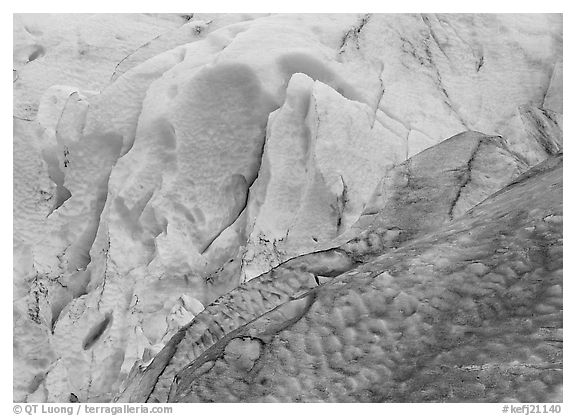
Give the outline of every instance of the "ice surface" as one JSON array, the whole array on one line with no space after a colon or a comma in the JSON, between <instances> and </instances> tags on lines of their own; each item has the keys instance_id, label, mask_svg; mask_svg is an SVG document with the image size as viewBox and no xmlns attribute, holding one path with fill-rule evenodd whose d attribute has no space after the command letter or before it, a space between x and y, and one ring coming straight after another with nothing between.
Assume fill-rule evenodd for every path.
<instances>
[{"instance_id":1,"label":"ice surface","mask_svg":"<svg viewBox=\"0 0 576 416\"><path fill-rule=\"evenodd\" d=\"M14 115L21 118L33 119L37 111L40 97L49 86L56 85L71 85L84 90L101 90L108 82L117 62L138 46L160 34L182 25L185 21L173 15L117 14L30 14L14 14L14 68L18 79L14 84Z\"/></svg>"},{"instance_id":2,"label":"ice surface","mask_svg":"<svg viewBox=\"0 0 576 416\"><path fill-rule=\"evenodd\" d=\"M561 224L546 219L561 214L562 160L558 157L546 166L525 176L475 207L464 216L396 251L377 259L311 291L300 299L306 306L295 315L284 315L279 307L224 338L177 375L171 389L170 400L179 402L314 401L358 402L391 401L398 402L525 401L535 398L561 401L561 322L561 291L557 290L562 274ZM505 235L495 217L507 224ZM229 351L238 351L235 360L228 359Z\"/></svg>"},{"instance_id":3,"label":"ice surface","mask_svg":"<svg viewBox=\"0 0 576 416\"><path fill-rule=\"evenodd\" d=\"M390 166L404 160L406 153L404 140L375 123L373 112L368 105L348 100L329 87L302 74L297 74L292 77L287 90L285 103L270 119L263 159L263 173L253 187L255 196L251 209L258 212L247 248L248 255L245 259L244 272L247 280L266 271L287 259L314 249L318 244L331 240L347 229L356 221L379 180Z\"/></svg>"},{"instance_id":4,"label":"ice surface","mask_svg":"<svg viewBox=\"0 0 576 416\"><path fill-rule=\"evenodd\" d=\"M301 296L314 287L398 248L406 245L470 209L507 184L528 168L507 149L501 138L470 132L453 137L427 150L390 170L383 179L359 220L352 228L355 232L347 235L343 233L344 243L340 247L314 252L293 258L233 290L212 304L174 337L148 367L135 369L118 400L125 401L166 401L175 375L190 364L200 360L201 355L226 336L240 330L244 324L294 298ZM478 161L490 158L489 169ZM452 156L449 160L441 160L446 153Z\"/></svg>"},{"instance_id":5,"label":"ice surface","mask_svg":"<svg viewBox=\"0 0 576 416\"><path fill-rule=\"evenodd\" d=\"M311 274L287 287L280 299L336 276L355 264L354 250L373 254L461 214L523 171L562 150L562 20L560 15L201 15L14 15L14 332L15 346L14 399L18 401L67 401L72 393L81 401L111 401L145 367L163 370L171 357L162 347L177 348L171 340L216 299L228 293L231 311L248 298L260 303L261 296L234 288L261 284L273 267L291 262ZM449 198L435 200L425 191L428 176L444 166L446 154L418 158L423 151L464 130L480 131L494 137L486 141L473 134L468 144L459 146L453 173L445 183ZM433 199L438 222L398 214L414 194ZM155 380L142 377L145 388L132 383L123 397L166 397L167 391L151 393ZM273 294L261 309L239 309L231 323L258 316L281 304ZM241 371L256 356L254 343L245 340L247 358L233 358ZM178 356L168 372L174 374L189 356ZM413 302L402 294L398 307L408 312ZM289 320L301 304L277 313ZM398 204L388 202L391 188L397 191ZM391 218L400 218L395 227L382 225ZM204 347L217 343L218 336L209 336ZM341 251L328 252L360 237ZM337 348L339 340L329 339L329 348ZM388 218L382 205L394 210ZM191 332L205 334L193 325Z\"/></svg>"}]
</instances>

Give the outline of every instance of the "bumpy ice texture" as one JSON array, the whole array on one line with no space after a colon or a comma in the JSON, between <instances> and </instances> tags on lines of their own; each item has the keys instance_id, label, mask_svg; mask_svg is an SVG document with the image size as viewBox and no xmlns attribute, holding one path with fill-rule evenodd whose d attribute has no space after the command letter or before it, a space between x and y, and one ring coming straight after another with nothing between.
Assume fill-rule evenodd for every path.
<instances>
[{"instance_id":1,"label":"bumpy ice texture","mask_svg":"<svg viewBox=\"0 0 576 416\"><path fill-rule=\"evenodd\" d=\"M21 16L15 16L14 93L14 326L15 348L14 399L20 401L67 401L72 393L81 401L110 401L116 396L165 399L169 377L222 336L207 336L193 319L216 300L239 312L221 332L225 335L250 317L259 316L293 299L286 316L297 316L306 304L295 299L304 291L459 216L525 170L562 150L562 21L558 15L213 15L175 16L131 15ZM474 134L454 145L442 144L428 159L413 156L464 130L482 131L491 138ZM260 285L270 291L256 307L238 305L237 294L261 300ZM174 333L187 345L205 345L189 352L179 351ZM294 276L295 263L309 274ZM286 286L273 276L292 276ZM426 215L405 209L415 203ZM135 388L136 378L149 387ZM250 342L250 358L258 349ZM178 349L174 356L161 348ZM452 164L444 152L454 152Z\"/></svg>"}]
</instances>

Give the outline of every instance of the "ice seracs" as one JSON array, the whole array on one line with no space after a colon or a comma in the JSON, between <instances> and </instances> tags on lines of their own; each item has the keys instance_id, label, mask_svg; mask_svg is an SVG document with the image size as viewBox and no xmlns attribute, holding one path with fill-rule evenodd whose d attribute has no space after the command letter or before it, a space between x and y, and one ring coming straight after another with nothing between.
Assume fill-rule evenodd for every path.
<instances>
[{"instance_id":1,"label":"ice seracs","mask_svg":"<svg viewBox=\"0 0 576 416\"><path fill-rule=\"evenodd\" d=\"M210 349L182 369L173 380L168 399L172 402L308 402L312 401L359 402L442 402L520 400L562 401L562 305L561 294L562 264L561 221L547 221L562 213L562 156L553 157L491 196L458 218L439 227L404 246L374 259L249 322L215 343Z\"/></svg>"},{"instance_id":2,"label":"ice seracs","mask_svg":"<svg viewBox=\"0 0 576 416\"><path fill-rule=\"evenodd\" d=\"M66 401L72 392L81 401L111 401L132 369L147 365L181 326L222 295L291 258L345 244L380 181L392 167L464 130L477 130L492 136L501 135L509 150L528 167L562 150L562 21L558 15L348 15L196 16L169 33L162 28L174 27L172 17L151 22L151 16L73 17L51 17L51 22L77 18L80 36L71 38L68 28L52 35L46 26L28 20L18 28L15 44L15 225L15 338L18 345L41 345L15 349L15 400ZM474 199L474 178L461 195Z\"/></svg>"},{"instance_id":3,"label":"ice seracs","mask_svg":"<svg viewBox=\"0 0 576 416\"><path fill-rule=\"evenodd\" d=\"M303 74L294 74L288 86L284 105L270 116L260 175L252 188L249 215L256 218L248 241L243 270L247 280L286 260L309 251L343 233L356 221L379 180L389 167L405 159L405 141L376 122L373 111L368 105L347 99L328 86Z\"/></svg>"},{"instance_id":4,"label":"ice seracs","mask_svg":"<svg viewBox=\"0 0 576 416\"><path fill-rule=\"evenodd\" d=\"M146 367L135 366L116 400L121 401L166 401L176 376L180 377L187 367L198 364L207 351L228 336L240 330L242 326L294 299L300 298L309 291L346 273L358 273L369 263L386 254L391 253L420 239L458 218L525 172L530 167L508 149L501 137L484 135L476 132L466 132L448 139L389 169L380 182L357 222L339 237L343 242L339 247L329 248L336 242L332 239L326 248L292 258L231 291L209 306L174 335L154 360ZM409 297L401 295L397 301L406 307L411 305ZM471 269L486 272L487 266L475 262Z\"/></svg>"}]
</instances>

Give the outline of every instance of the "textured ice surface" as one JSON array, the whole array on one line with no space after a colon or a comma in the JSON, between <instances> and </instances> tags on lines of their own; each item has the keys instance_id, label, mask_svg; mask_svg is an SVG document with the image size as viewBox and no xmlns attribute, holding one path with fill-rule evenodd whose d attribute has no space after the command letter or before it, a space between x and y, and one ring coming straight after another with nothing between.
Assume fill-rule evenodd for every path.
<instances>
[{"instance_id":1,"label":"textured ice surface","mask_svg":"<svg viewBox=\"0 0 576 416\"><path fill-rule=\"evenodd\" d=\"M132 375L119 401L166 401L168 391L176 373L192 363L208 348L254 319L288 301L299 297L309 289L398 248L457 217L503 187L528 168L525 164L508 151L499 137L491 137L476 133L466 133L454 137L421 153L389 171L382 181L362 217L353 227L358 235L336 248L302 255L285 262L218 299L175 336L147 368ZM453 155L450 159L440 163L440 157L445 154ZM490 163L478 163L487 158Z\"/></svg>"},{"instance_id":2,"label":"textured ice surface","mask_svg":"<svg viewBox=\"0 0 576 416\"><path fill-rule=\"evenodd\" d=\"M14 41L13 45L14 77L14 116L27 119L33 119L37 111L40 97L48 87L59 84L70 85L87 90L102 90L108 83L118 61L142 44L163 33L178 27L186 21L177 15L115 14L32 14L14 14Z\"/></svg>"},{"instance_id":3,"label":"textured ice surface","mask_svg":"<svg viewBox=\"0 0 576 416\"><path fill-rule=\"evenodd\" d=\"M155 381L141 371L172 373L220 338L208 335L191 320L224 294L231 309L240 308L231 325L272 310L294 295L288 288L253 310L235 297L261 299L258 291L233 290L242 283L277 287L268 273L289 274L298 265L310 274L293 288L297 292L332 278L359 262L364 262L458 216L527 169L562 150L562 18L558 15L197 15L191 16L163 15L15 15L14 58L14 399L20 401L67 401L72 393L81 401L109 401L128 386L121 399L152 397L163 401L171 382L166 374L153 393ZM258 348L248 339L228 350L229 359L239 370L248 368ZM481 131L491 137L473 134L445 153L445 142L423 158L421 152L465 130ZM172 355L162 347L176 348L174 333L198 349L166 365ZM308 303L296 301L277 313L294 318ZM420 199L419 209L429 208L424 217L404 208ZM131 381L141 377L143 389L125 381L131 371ZM443 192L429 192L436 177Z\"/></svg>"},{"instance_id":4,"label":"textured ice surface","mask_svg":"<svg viewBox=\"0 0 576 416\"><path fill-rule=\"evenodd\" d=\"M562 289L562 160L558 157L520 178L461 217L396 251L346 273L298 298L301 307L291 308L289 302L225 337L178 374L171 389L170 400L191 402L202 401L442 401L521 401L544 400L561 401L562 365Z\"/></svg>"},{"instance_id":5,"label":"textured ice surface","mask_svg":"<svg viewBox=\"0 0 576 416\"><path fill-rule=\"evenodd\" d=\"M264 272L285 260L312 250L317 246L333 239L349 228L356 221L379 180L389 167L405 159L405 141L375 122L373 112L368 105L346 99L327 86L302 74L295 74L289 84L284 105L270 117L261 171L258 180L253 186L254 196L251 200L250 213L256 212L256 219L249 238L244 271L247 280Z\"/></svg>"}]
</instances>

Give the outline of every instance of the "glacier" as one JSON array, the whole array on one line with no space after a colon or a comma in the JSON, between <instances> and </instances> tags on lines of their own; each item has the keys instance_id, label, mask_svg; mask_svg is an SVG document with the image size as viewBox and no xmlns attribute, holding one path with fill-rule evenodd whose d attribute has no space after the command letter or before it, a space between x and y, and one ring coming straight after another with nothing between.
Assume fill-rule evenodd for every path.
<instances>
[{"instance_id":1,"label":"glacier","mask_svg":"<svg viewBox=\"0 0 576 416\"><path fill-rule=\"evenodd\" d=\"M72 395L82 402L325 400L377 401L463 399L468 392L417 394L419 379L408 380L406 389L393 385L397 374L413 371L389 363L416 352L396 350L388 359L375 349L393 348L398 324L416 339L444 329L428 323L446 316L424 308L427 294L436 303L459 301L450 331L466 331L480 293L504 293L511 286L492 274L510 277L548 272L551 300L536 311L557 323L561 282L561 249L545 257L530 242L552 235L561 241L561 192L546 194L536 178L558 185L562 150L562 15L548 14L289 14L97 15L14 15L14 400L21 402L68 402ZM268 358L258 374L298 372L298 364L319 361L324 350L332 360L294 385L288 377L270 388L251 388L248 375L263 354ZM487 264L479 254L463 253L461 245L473 252L475 227L487 227L477 242L480 253L501 230L511 248L519 235L528 242ZM548 395L538 396L539 375L514 397L522 401L556 401L558 397L558 373L550 369ZM498 354L499 365L484 358L468 363L471 370L494 375L495 366L506 366L501 349L488 345L483 355ZM440 291L469 275L471 294L448 300ZM330 372L355 356L360 364L348 381ZM470 385L474 400L505 399L484 386ZM316 391L313 387L323 377L335 377L335 392ZM353 341L359 335L382 340L369 351ZM380 294L393 305L388 319L374 301ZM506 263L524 250L530 261L517 269ZM558 364L554 357L527 351L528 360ZM513 213L498 225L488 221L504 206ZM452 366L451 344L432 337ZM535 317L529 324L535 338L544 331ZM334 322L348 322L325 334L328 314ZM523 187L542 196L520 201ZM286 353L283 342L299 345L298 336L308 341ZM388 387L374 392L367 387L377 381ZM427 293L419 284L438 277ZM226 397L235 381L244 387ZM494 326L499 320L488 313L485 321ZM527 206L526 213L505 198ZM391 263L400 270L390 278ZM511 325L521 318L505 315ZM523 235L531 226L536 234Z\"/></svg>"}]
</instances>

